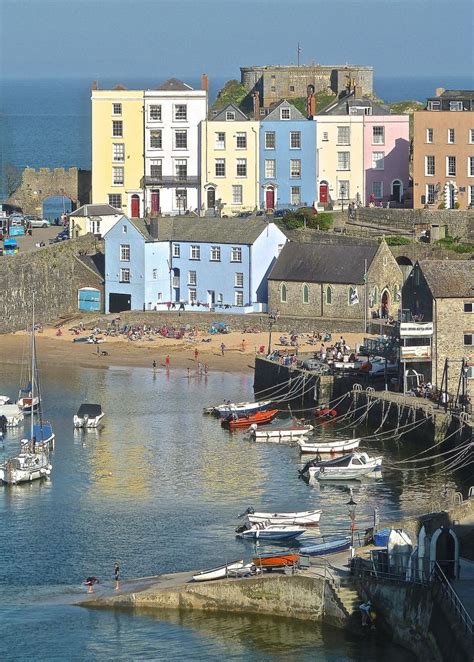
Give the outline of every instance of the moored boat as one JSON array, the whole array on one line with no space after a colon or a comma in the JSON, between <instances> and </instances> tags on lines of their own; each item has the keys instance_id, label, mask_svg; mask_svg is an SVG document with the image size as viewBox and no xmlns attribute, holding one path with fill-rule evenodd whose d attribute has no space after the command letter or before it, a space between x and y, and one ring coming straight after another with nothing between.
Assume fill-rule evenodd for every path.
<instances>
[{"instance_id":1,"label":"moored boat","mask_svg":"<svg viewBox=\"0 0 474 662\"><path fill-rule=\"evenodd\" d=\"M331 554L348 550L350 546L350 537L345 537L343 538L337 539L313 545L305 546L300 548L300 552L302 555L315 556Z\"/></svg>"},{"instance_id":2,"label":"moored boat","mask_svg":"<svg viewBox=\"0 0 474 662\"><path fill-rule=\"evenodd\" d=\"M271 404L271 401L262 401L256 402L224 403L213 408L213 412L220 417L225 417L232 413L239 415L247 415L252 414L258 411L263 411L269 408Z\"/></svg>"},{"instance_id":3,"label":"moored boat","mask_svg":"<svg viewBox=\"0 0 474 662\"><path fill-rule=\"evenodd\" d=\"M341 453L346 453L355 449L359 446L361 440L359 437L354 439L336 440L332 440L328 442L319 441L313 442L309 442L306 440L297 440L302 454L306 453L321 454L329 454L333 455Z\"/></svg>"},{"instance_id":4,"label":"moored boat","mask_svg":"<svg viewBox=\"0 0 474 662\"><path fill-rule=\"evenodd\" d=\"M49 476L51 472L52 467L49 461L47 453L43 452L21 452L20 454L6 461L0 468L0 480L8 484L16 484L28 482Z\"/></svg>"},{"instance_id":5,"label":"moored boat","mask_svg":"<svg viewBox=\"0 0 474 662\"><path fill-rule=\"evenodd\" d=\"M276 442L281 441L295 441L303 438L314 429L312 425L307 425L297 422L292 423L292 424L284 426L270 426L259 428L256 424L252 424L250 430L250 434L255 441L272 441Z\"/></svg>"},{"instance_id":6,"label":"moored boat","mask_svg":"<svg viewBox=\"0 0 474 662\"><path fill-rule=\"evenodd\" d=\"M293 539L298 537L306 531L304 527L292 524L273 524L268 520L252 523L246 523L236 528L237 537L255 539L275 540L288 539Z\"/></svg>"},{"instance_id":7,"label":"moored boat","mask_svg":"<svg viewBox=\"0 0 474 662\"><path fill-rule=\"evenodd\" d=\"M253 557L252 562L258 568L271 570L280 568L291 567L298 565L300 558L300 553L283 553L281 554L269 554Z\"/></svg>"},{"instance_id":8,"label":"moored boat","mask_svg":"<svg viewBox=\"0 0 474 662\"><path fill-rule=\"evenodd\" d=\"M269 422L275 418L279 412L279 410L276 409L272 410L255 412L254 414L242 415L230 414L228 417L221 420L221 425L224 427L229 427L231 430L250 427L253 423L257 425Z\"/></svg>"},{"instance_id":9,"label":"moored boat","mask_svg":"<svg viewBox=\"0 0 474 662\"><path fill-rule=\"evenodd\" d=\"M318 407L314 412L315 417L321 420L329 420L333 419L337 417L337 413L336 409L328 407Z\"/></svg>"},{"instance_id":10,"label":"moored boat","mask_svg":"<svg viewBox=\"0 0 474 662\"><path fill-rule=\"evenodd\" d=\"M29 415L38 410L40 404L40 400L38 396L32 397L31 392L29 396L25 396L19 397L17 401L17 405L24 414Z\"/></svg>"},{"instance_id":11,"label":"moored boat","mask_svg":"<svg viewBox=\"0 0 474 662\"><path fill-rule=\"evenodd\" d=\"M0 396L0 406L11 404L12 404L12 401L10 397L9 396L1 395Z\"/></svg>"},{"instance_id":12,"label":"moored boat","mask_svg":"<svg viewBox=\"0 0 474 662\"><path fill-rule=\"evenodd\" d=\"M97 428L105 415L100 404L90 404L84 403L79 408L73 419L74 428Z\"/></svg>"},{"instance_id":13,"label":"moored boat","mask_svg":"<svg viewBox=\"0 0 474 662\"><path fill-rule=\"evenodd\" d=\"M0 417L5 417L5 426L10 428L14 427L18 427L20 423L24 420L24 414L16 404L7 404L0 406Z\"/></svg>"},{"instance_id":14,"label":"moored boat","mask_svg":"<svg viewBox=\"0 0 474 662\"><path fill-rule=\"evenodd\" d=\"M193 580L197 582L208 581L226 578L230 572L238 570L244 568L244 563L243 559L234 561L212 569L202 571L193 576Z\"/></svg>"},{"instance_id":15,"label":"moored boat","mask_svg":"<svg viewBox=\"0 0 474 662\"><path fill-rule=\"evenodd\" d=\"M366 453L355 452L332 460L318 462L314 462L307 469L310 479L315 478L319 480L352 480L380 470L382 463L382 456L371 457Z\"/></svg>"},{"instance_id":16,"label":"moored boat","mask_svg":"<svg viewBox=\"0 0 474 662\"><path fill-rule=\"evenodd\" d=\"M279 525L283 524L305 526L305 527L314 526L318 526L322 512L321 510L315 510L295 512L283 512L277 513L261 512L257 512L252 508L248 508L247 510L242 516L246 515L250 523L254 524L258 522L267 521L273 524Z\"/></svg>"}]
</instances>

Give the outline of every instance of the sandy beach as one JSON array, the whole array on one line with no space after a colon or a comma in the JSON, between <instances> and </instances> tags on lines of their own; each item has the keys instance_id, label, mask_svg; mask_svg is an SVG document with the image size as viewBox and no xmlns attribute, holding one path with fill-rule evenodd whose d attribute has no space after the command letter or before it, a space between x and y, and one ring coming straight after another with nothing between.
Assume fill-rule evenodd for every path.
<instances>
[{"instance_id":1,"label":"sandy beach","mask_svg":"<svg viewBox=\"0 0 474 662\"><path fill-rule=\"evenodd\" d=\"M239 332L233 332L211 336L200 331L193 339L186 338L178 339L154 336L152 340L139 340L133 341L118 337L98 336L104 338L104 342L97 345L86 343L73 343L74 333L63 327L63 335L57 336L57 329L46 327L36 334L38 360L40 364L73 365L91 368L107 368L115 365L126 366L149 367L156 361L158 369L166 367L166 357L169 356L169 367L196 371L199 363L208 366L209 371L234 372L251 372L254 368L254 358L261 347L266 355L269 340L267 332L243 334ZM25 360L28 348L29 338L25 331L0 335L0 363L11 363L18 364ZM320 348L320 343L311 344L309 334L298 337L298 354L309 354ZM346 333L344 337L349 346L354 347L355 343L362 342L363 334ZM272 349L287 349L279 342L280 332L274 331L272 338ZM221 350L222 342L225 346L223 355ZM290 346L289 353L294 350ZM198 354L196 359L195 354L196 349Z\"/></svg>"}]
</instances>

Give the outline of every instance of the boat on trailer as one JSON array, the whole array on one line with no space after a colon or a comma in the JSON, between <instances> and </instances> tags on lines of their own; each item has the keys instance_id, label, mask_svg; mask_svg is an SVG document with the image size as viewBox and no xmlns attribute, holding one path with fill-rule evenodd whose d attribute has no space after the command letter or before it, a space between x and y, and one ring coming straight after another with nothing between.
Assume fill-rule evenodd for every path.
<instances>
[{"instance_id":1,"label":"boat on trailer","mask_svg":"<svg viewBox=\"0 0 474 662\"><path fill-rule=\"evenodd\" d=\"M101 405L84 403L79 408L73 419L74 428L97 428L100 424L104 416Z\"/></svg>"},{"instance_id":2,"label":"boat on trailer","mask_svg":"<svg viewBox=\"0 0 474 662\"><path fill-rule=\"evenodd\" d=\"M305 546L300 548L300 552L302 555L313 556L317 556L331 554L345 551L349 549L350 545L350 537L345 537L343 538L337 539L313 545Z\"/></svg>"},{"instance_id":3,"label":"boat on trailer","mask_svg":"<svg viewBox=\"0 0 474 662\"><path fill-rule=\"evenodd\" d=\"M229 574L236 571L244 568L244 563L243 559L234 561L212 569L202 571L193 576L193 580L196 582L208 581L226 578Z\"/></svg>"},{"instance_id":4,"label":"boat on trailer","mask_svg":"<svg viewBox=\"0 0 474 662\"><path fill-rule=\"evenodd\" d=\"M350 480L358 478L381 470L383 456L371 457L366 453L355 452L348 455L323 462L315 462L308 468L308 472L310 479L316 478L319 480Z\"/></svg>"},{"instance_id":5,"label":"boat on trailer","mask_svg":"<svg viewBox=\"0 0 474 662\"><path fill-rule=\"evenodd\" d=\"M332 440L328 442L319 441L315 442L310 442L303 439L297 441L300 448L300 453L327 454L333 455L343 453L347 453L357 448L361 441L360 437L354 439L336 440Z\"/></svg>"},{"instance_id":6,"label":"boat on trailer","mask_svg":"<svg viewBox=\"0 0 474 662\"><path fill-rule=\"evenodd\" d=\"M302 423L295 421L289 425L281 426L269 426L258 428L257 424L252 424L250 428L250 434L253 439L258 442L263 442L268 441L273 442L296 441L303 438L315 428L311 425Z\"/></svg>"},{"instance_id":7,"label":"boat on trailer","mask_svg":"<svg viewBox=\"0 0 474 662\"><path fill-rule=\"evenodd\" d=\"M300 553L283 553L281 554L269 554L253 557L252 561L257 569L265 569L270 571L274 569L278 569L288 567L294 567L298 565L300 560Z\"/></svg>"},{"instance_id":8,"label":"boat on trailer","mask_svg":"<svg viewBox=\"0 0 474 662\"><path fill-rule=\"evenodd\" d=\"M235 529L237 536L246 539L259 539L272 540L293 539L298 537L306 531L306 528L299 525L289 524L272 524L270 520L259 521L253 524L249 522L239 526Z\"/></svg>"},{"instance_id":9,"label":"boat on trailer","mask_svg":"<svg viewBox=\"0 0 474 662\"><path fill-rule=\"evenodd\" d=\"M278 414L280 410L274 409L275 410L258 411L253 414L243 415L230 414L228 417L221 419L221 424L223 427L227 427L231 430L243 428L248 428L254 424L258 425L263 423L267 423L274 419Z\"/></svg>"},{"instance_id":10,"label":"boat on trailer","mask_svg":"<svg viewBox=\"0 0 474 662\"><path fill-rule=\"evenodd\" d=\"M254 524L258 522L268 521L272 524L281 525L281 524L305 526L305 527L318 526L322 512L321 510L314 510L294 512L280 512L274 513L255 511L250 506L240 517L246 516L251 524Z\"/></svg>"}]
</instances>

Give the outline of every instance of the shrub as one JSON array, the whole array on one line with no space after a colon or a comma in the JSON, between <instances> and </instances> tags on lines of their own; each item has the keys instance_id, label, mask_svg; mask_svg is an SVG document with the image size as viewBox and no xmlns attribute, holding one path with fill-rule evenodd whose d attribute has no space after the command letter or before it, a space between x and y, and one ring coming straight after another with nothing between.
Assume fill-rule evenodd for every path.
<instances>
[{"instance_id":1,"label":"shrub","mask_svg":"<svg viewBox=\"0 0 474 662\"><path fill-rule=\"evenodd\" d=\"M464 254L470 253L474 253L474 244L466 244L461 242L459 237L446 236L444 239L441 239L436 242L436 245L447 250L451 250L457 253Z\"/></svg>"},{"instance_id":2,"label":"shrub","mask_svg":"<svg viewBox=\"0 0 474 662\"><path fill-rule=\"evenodd\" d=\"M454 207L454 209L460 209L460 204L459 202L455 202Z\"/></svg>"},{"instance_id":3,"label":"shrub","mask_svg":"<svg viewBox=\"0 0 474 662\"><path fill-rule=\"evenodd\" d=\"M445 203L443 202L442 202L438 205L438 210L443 210L447 207L445 207Z\"/></svg>"},{"instance_id":4,"label":"shrub","mask_svg":"<svg viewBox=\"0 0 474 662\"><path fill-rule=\"evenodd\" d=\"M407 245L412 243L412 242L409 238L401 236L396 235L394 236L389 236L385 237L385 242L386 240L387 245L392 246Z\"/></svg>"}]
</instances>

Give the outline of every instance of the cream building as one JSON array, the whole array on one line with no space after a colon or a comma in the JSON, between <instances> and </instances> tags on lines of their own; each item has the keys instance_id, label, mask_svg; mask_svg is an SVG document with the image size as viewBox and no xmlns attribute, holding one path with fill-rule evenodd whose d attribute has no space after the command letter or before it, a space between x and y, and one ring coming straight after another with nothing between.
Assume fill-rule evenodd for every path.
<instances>
[{"instance_id":1,"label":"cream building","mask_svg":"<svg viewBox=\"0 0 474 662\"><path fill-rule=\"evenodd\" d=\"M92 89L92 202L96 204L108 204L129 216L139 217L143 212L141 182L144 170L143 139L143 116L144 92L137 90L126 90L121 85L112 90L104 90Z\"/></svg>"},{"instance_id":2,"label":"cream building","mask_svg":"<svg viewBox=\"0 0 474 662\"><path fill-rule=\"evenodd\" d=\"M201 213L212 213L216 210L221 210L223 214L233 215L243 211L252 211L259 207L259 167L258 154L259 122L250 120L234 104L229 104L212 118L201 123Z\"/></svg>"}]
</instances>

